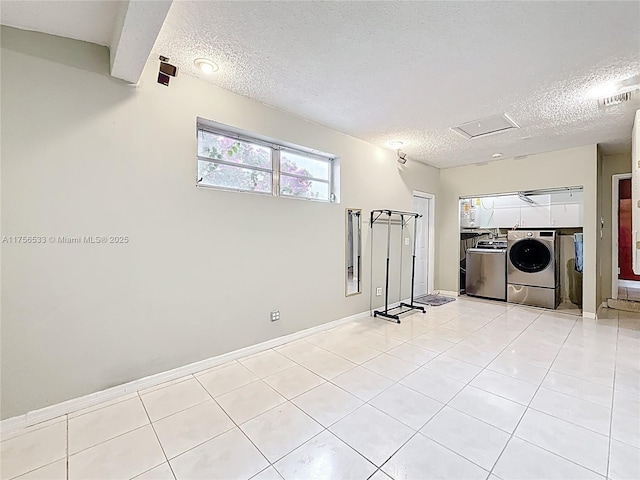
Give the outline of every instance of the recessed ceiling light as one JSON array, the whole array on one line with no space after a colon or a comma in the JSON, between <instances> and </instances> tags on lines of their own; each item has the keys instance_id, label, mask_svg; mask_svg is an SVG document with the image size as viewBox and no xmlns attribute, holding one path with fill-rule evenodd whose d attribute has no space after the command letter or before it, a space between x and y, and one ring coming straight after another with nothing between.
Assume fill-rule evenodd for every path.
<instances>
[{"instance_id":1,"label":"recessed ceiling light","mask_svg":"<svg viewBox=\"0 0 640 480\"><path fill-rule=\"evenodd\" d=\"M492 153L492 158L500 158L502 155L502 153L494 153L493 155Z\"/></svg>"},{"instance_id":2,"label":"recessed ceiling light","mask_svg":"<svg viewBox=\"0 0 640 480\"><path fill-rule=\"evenodd\" d=\"M211 74L219 70L219 66L214 62L210 60L203 58L199 58L194 61L194 65L203 73L207 75Z\"/></svg>"},{"instance_id":3,"label":"recessed ceiling light","mask_svg":"<svg viewBox=\"0 0 640 480\"><path fill-rule=\"evenodd\" d=\"M399 149L400 148L405 144L401 141L392 141L388 143L389 146L395 149Z\"/></svg>"}]
</instances>

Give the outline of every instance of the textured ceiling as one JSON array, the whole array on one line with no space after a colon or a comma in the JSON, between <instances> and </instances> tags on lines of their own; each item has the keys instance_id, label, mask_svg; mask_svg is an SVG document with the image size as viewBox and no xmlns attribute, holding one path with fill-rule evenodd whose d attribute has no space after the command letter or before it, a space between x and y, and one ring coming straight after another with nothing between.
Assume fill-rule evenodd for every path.
<instances>
[{"instance_id":1,"label":"textured ceiling","mask_svg":"<svg viewBox=\"0 0 640 480\"><path fill-rule=\"evenodd\" d=\"M591 88L609 80L625 79L640 73L640 2L203 2L177 1L173 4L153 51L170 57L186 74L199 75L192 63L198 57L208 57L221 65L218 73L204 79L232 91L383 146L392 140L402 140L408 157L442 167L490 161L492 153L499 152L506 158L594 143L603 144L610 152L629 149L633 112L640 107L639 94L632 103L602 111L588 93ZM456 124L506 112L523 128L479 139L467 140L448 129Z\"/></svg>"},{"instance_id":2,"label":"textured ceiling","mask_svg":"<svg viewBox=\"0 0 640 480\"><path fill-rule=\"evenodd\" d=\"M0 18L2 25L6 25L27 30L31 30L103 45L109 45L120 6L123 2L119 1L104 1L98 0L80 1L76 0L58 1L47 0L43 1L31 0L1 0L0 5Z\"/></svg>"}]
</instances>

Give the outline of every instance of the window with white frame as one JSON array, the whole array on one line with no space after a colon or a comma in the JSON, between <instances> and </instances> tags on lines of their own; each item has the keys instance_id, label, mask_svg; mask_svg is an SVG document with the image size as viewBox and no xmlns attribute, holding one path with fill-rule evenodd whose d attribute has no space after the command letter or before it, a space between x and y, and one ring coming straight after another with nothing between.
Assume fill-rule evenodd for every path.
<instances>
[{"instance_id":1,"label":"window with white frame","mask_svg":"<svg viewBox=\"0 0 640 480\"><path fill-rule=\"evenodd\" d=\"M259 193L277 196L317 200L328 202L337 200L334 188L335 163L331 156L319 154L303 148L289 145L282 145L266 140L206 126L199 123L197 133L198 155L198 185L228 190Z\"/></svg>"}]
</instances>

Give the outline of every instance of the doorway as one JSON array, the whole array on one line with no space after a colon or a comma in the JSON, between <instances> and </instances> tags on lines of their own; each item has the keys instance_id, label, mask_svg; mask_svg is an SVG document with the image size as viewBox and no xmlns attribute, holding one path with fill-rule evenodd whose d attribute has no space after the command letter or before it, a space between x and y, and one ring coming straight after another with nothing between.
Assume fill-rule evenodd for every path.
<instances>
[{"instance_id":1,"label":"doorway","mask_svg":"<svg viewBox=\"0 0 640 480\"><path fill-rule=\"evenodd\" d=\"M414 280L414 297L418 297L426 294L433 293L434 287L434 277L435 267L434 263L435 249L434 220L435 222L435 196L427 193L414 191L413 202L413 211L422 215L417 222L416 247L415 273Z\"/></svg>"},{"instance_id":2,"label":"doorway","mask_svg":"<svg viewBox=\"0 0 640 480\"><path fill-rule=\"evenodd\" d=\"M612 298L624 300L640 301L640 275L635 275L633 271L633 257L632 200L632 185L631 174L613 175L612 202L613 209L612 214Z\"/></svg>"}]
</instances>

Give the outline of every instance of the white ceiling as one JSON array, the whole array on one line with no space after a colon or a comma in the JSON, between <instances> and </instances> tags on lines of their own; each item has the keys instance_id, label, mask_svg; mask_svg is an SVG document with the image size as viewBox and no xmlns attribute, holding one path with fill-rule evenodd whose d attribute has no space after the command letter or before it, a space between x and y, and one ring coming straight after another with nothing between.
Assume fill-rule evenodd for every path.
<instances>
[{"instance_id":1,"label":"white ceiling","mask_svg":"<svg viewBox=\"0 0 640 480\"><path fill-rule=\"evenodd\" d=\"M233 91L379 145L395 139L405 141L407 156L441 167L489 161L495 151L509 157L602 142L614 149L630 149L632 117L640 102L602 112L586 94L591 87L606 80L624 78L640 73L640 2L198 2L175 1L154 48L195 76L194 58L208 57L220 64L220 71L206 80ZM522 129L481 139L466 140L448 129L457 124L506 111Z\"/></svg>"},{"instance_id":2,"label":"white ceiling","mask_svg":"<svg viewBox=\"0 0 640 480\"><path fill-rule=\"evenodd\" d=\"M629 150L633 112L640 107L640 94L627 104L602 111L587 93L595 85L640 74L640 2L240 2L174 0L154 46L154 53L166 55L187 74L198 75L216 85L385 147L390 140L402 140L408 157L442 167L490 161L493 153L500 152L506 158L594 143L603 144L608 152ZM118 2L98 1L28 1L2 1L2 23L108 45L117 25ZM469 141L448 129L463 122L505 112L523 127L518 130ZM199 75L192 63L197 57L207 57L220 64L220 71L209 77Z\"/></svg>"},{"instance_id":3,"label":"white ceiling","mask_svg":"<svg viewBox=\"0 0 640 480\"><path fill-rule=\"evenodd\" d=\"M6 25L27 30L32 30L84 41L106 46L110 44L120 5L126 2L118 1L82 1L74 0L58 1L46 0L42 1L34 0L2 0L0 4L0 18L2 25Z\"/></svg>"}]
</instances>

